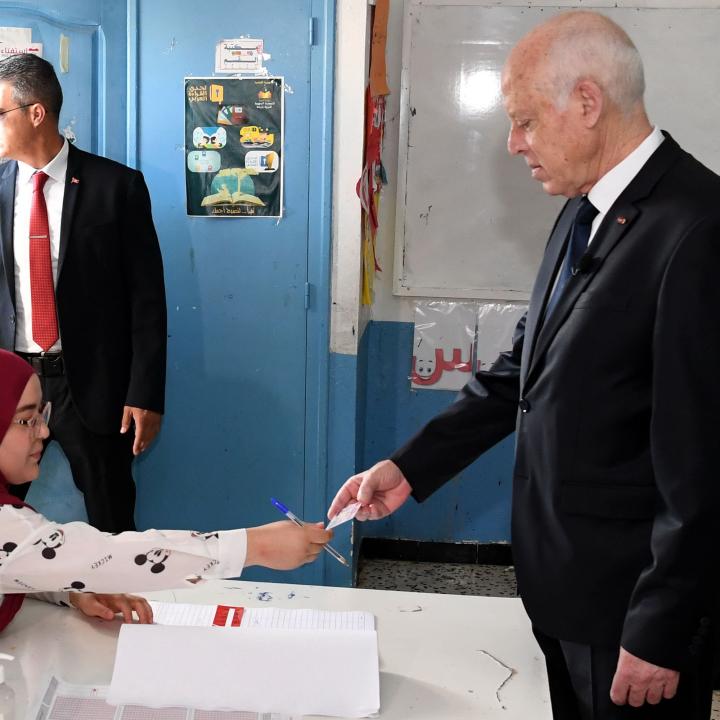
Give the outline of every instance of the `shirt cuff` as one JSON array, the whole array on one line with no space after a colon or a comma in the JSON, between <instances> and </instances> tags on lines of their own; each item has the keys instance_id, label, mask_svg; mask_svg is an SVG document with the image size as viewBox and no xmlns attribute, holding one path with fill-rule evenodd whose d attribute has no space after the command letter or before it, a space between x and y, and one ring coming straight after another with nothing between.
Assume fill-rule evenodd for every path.
<instances>
[{"instance_id":1,"label":"shirt cuff","mask_svg":"<svg viewBox=\"0 0 720 720\"><path fill-rule=\"evenodd\" d=\"M219 566L216 574L221 577L226 578L239 577L244 569L247 552L247 533L245 529L225 531L219 532Z\"/></svg>"}]
</instances>

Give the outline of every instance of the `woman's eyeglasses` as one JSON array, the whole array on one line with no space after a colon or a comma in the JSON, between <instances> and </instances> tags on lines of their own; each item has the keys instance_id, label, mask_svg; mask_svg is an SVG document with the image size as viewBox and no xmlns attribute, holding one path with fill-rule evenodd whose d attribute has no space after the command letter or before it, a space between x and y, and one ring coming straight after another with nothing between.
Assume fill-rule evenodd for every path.
<instances>
[{"instance_id":1,"label":"woman's eyeglasses","mask_svg":"<svg viewBox=\"0 0 720 720\"><path fill-rule=\"evenodd\" d=\"M47 402L42 408L40 412L35 414L30 419L21 419L13 420L14 424L27 427L34 436L38 436L41 430L43 424L48 426L51 415L51 402Z\"/></svg>"}]
</instances>

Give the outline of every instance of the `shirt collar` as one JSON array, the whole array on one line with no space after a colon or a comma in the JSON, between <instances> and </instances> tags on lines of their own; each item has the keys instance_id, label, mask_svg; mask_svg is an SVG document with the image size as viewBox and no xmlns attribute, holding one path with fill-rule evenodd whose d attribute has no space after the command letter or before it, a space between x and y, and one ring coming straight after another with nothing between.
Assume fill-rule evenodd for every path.
<instances>
[{"instance_id":1,"label":"shirt collar","mask_svg":"<svg viewBox=\"0 0 720 720\"><path fill-rule=\"evenodd\" d=\"M64 183L66 177L69 148L68 140L64 139L62 147L55 157L42 168L37 169L26 163L18 161L18 183L22 183L29 182L36 171L41 171L45 173L55 182Z\"/></svg>"},{"instance_id":2,"label":"shirt collar","mask_svg":"<svg viewBox=\"0 0 720 720\"><path fill-rule=\"evenodd\" d=\"M606 214L614 203L664 140L661 130L656 125L651 132L640 145L602 177L592 188L587 196L590 201L598 210L601 215Z\"/></svg>"}]
</instances>

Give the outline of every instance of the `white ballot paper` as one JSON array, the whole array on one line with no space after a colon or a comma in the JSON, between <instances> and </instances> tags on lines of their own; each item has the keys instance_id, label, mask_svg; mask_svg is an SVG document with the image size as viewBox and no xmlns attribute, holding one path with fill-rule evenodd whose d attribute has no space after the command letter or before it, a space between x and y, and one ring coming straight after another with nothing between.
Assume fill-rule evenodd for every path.
<instances>
[{"instance_id":1,"label":"white ballot paper","mask_svg":"<svg viewBox=\"0 0 720 720\"><path fill-rule=\"evenodd\" d=\"M327 530L332 529L340 525L353 519L362 507L362 503L358 502L354 502L349 504L338 513L329 523L326 528Z\"/></svg>"},{"instance_id":2,"label":"white ballot paper","mask_svg":"<svg viewBox=\"0 0 720 720\"><path fill-rule=\"evenodd\" d=\"M125 624L120 631L112 681L107 699L110 704L134 704L155 707L193 707L208 711L244 710L261 713L280 713L296 715L328 715L358 718L377 713L380 705L377 636L375 630L289 630L266 628L187 627Z\"/></svg>"},{"instance_id":3,"label":"white ballot paper","mask_svg":"<svg viewBox=\"0 0 720 720\"><path fill-rule=\"evenodd\" d=\"M150 600L149 603L153 612L153 623L160 625L211 627L257 627L291 630L375 630L375 619L372 613L364 611L336 611L312 609L291 609L272 607L264 608L181 603L169 603Z\"/></svg>"}]
</instances>

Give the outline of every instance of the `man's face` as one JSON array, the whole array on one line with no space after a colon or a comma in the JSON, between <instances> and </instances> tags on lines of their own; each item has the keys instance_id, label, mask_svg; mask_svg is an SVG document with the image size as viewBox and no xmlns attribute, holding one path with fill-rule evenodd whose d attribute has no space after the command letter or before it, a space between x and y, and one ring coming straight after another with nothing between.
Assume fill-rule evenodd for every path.
<instances>
[{"instance_id":1,"label":"man's face","mask_svg":"<svg viewBox=\"0 0 720 720\"><path fill-rule=\"evenodd\" d=\"M18 103L13 96L13 87L5 82L0 82L0 112L11 110L0 116L0 158L23 159L33 141L33 125L28 112L30 108L14 109L23 103Z\"/></svg>"},{"instance_id":2,"label":"man's face","mask_svg":"<svg viewBox=\"0 0 720 720\"><path fill-rule=\"evenodd\" d=\"M571 97L565 109L558 110L547 92L542 91L543 85L530 73L517 73L510 67L504 75L503 82L504 105L511 123L507 146L510 154L523 156L535 180L541 182L545 192L551 195L575 196L588 191L591 176L590 169L592 153L589 146L590 138L582 121L581 109L576 98Z\"/></svg>"}]
</instances>

